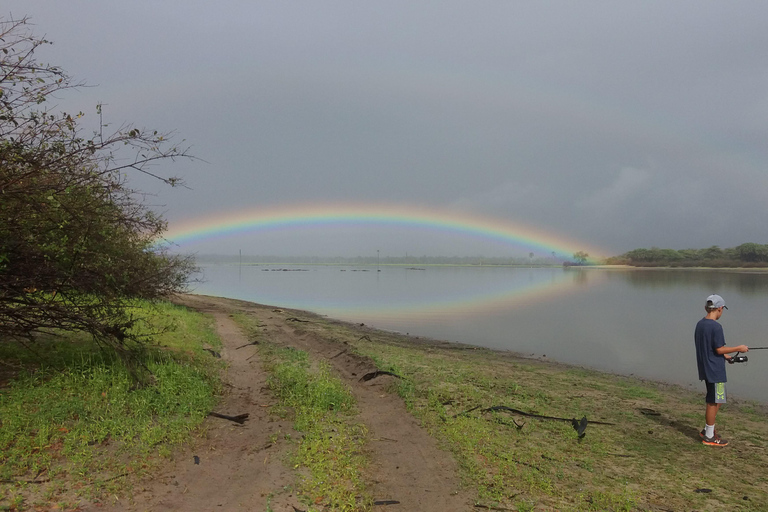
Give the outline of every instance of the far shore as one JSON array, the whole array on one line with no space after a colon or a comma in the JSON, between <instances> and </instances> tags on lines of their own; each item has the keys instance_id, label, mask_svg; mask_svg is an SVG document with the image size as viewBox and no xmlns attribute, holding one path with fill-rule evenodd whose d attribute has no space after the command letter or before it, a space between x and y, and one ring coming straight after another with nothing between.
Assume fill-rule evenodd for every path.
<instances>
[{"instance_id":1,"label":"far shore","mask_svg":"<svg viewBox=\"0 0 768 512\"><path fill-rule=\"evenodd\" d=\"M584 265L540 264L517 263L511 264L485 263L420 263L416 262L408 263L336 262L314 262L260 261L256 262L246 261L241 262L229 260L216 261L203 259L196 263L203 265L250 266L273 266L277 265L292 266L348 266L371 267L403 267L407 268L416 267L444 267L505 268L550 268L554 269L561 268L571 270L635 270L680 271L705 271L749 273L768 273L768 266L764 267L714 267L698 266L694 267L680 266L640 266L620 264L611 265L605 264Z\"/></svg>"}]
</instances>

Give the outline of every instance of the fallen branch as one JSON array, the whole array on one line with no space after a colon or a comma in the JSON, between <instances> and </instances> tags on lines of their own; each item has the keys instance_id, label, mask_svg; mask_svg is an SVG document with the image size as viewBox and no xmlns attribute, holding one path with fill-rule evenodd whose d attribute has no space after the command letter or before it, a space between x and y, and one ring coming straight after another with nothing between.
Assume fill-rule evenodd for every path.
<instances>
[{"instance_id":1,"label":"fallen branch","mask_svg":"<svg viewBox=\"0 0 768 512\"><path fill-rule=\"evenodd\" d=\"M543 419L558 420L571 422L575 420L573 419L547 416L530 413L515 409L504 406L494 406L483 410L482 412L495 411L506 411L525 416ZM593 420L589 423L604 425L615 425L615 423L596 421Z\"/></svg>"},{"instance_id":2,"label":"fallen branch","mask_svg":"<svg viewBox=\"0 0 768 512\"><path fill-rule=\"evenodd\" d=\"M548 416L529 413L516 409L511 408L504 406L494 406L481 411L484 412L488 412L501 411L508 412L534 418L570 422L577 432L579 439L584 437L587 426L589 422L585 415L579 420L572 418L565 418ZM591 423L603 425L614 425L614 423L596 421L592 421Z\"/></svg>"},{"instance_id":3,"label":"fallen branch","mask_svg":"<svg viewBox=\"0 0 768 512\"><path fill-rule=\"evenodd\" d=\"M220 353L208 348L206 348L202 349L210 353L217 358L221 358L221 354Z\"/></svg>"},{"instance_id":4,"label":"fallen branch","mask_svg":"<svg viewBox=\"0 0 768 512\"><path fill-rule=\"evenodd\" d=\"M480 406L475 406L475 407L453 415L452 418L456 418L456 417L465 415L471 412L480 408Z\"/></svg>"},{"instance_id":5,"label":"fallen branch","mask_svg":"<svg viewBox=\"0 0 768 512\"><path fill-rule=\"evenodd\" d=\"M347 352L347 349L345 349L330 358L331 359L333 359Z\"/></svg>"},{"instance_id":6,"label":"fallen branch","mask_svg":"<svg viewBox=\"0 0 768 512\"><path fill-rule=\"evenodd\" d=\"M309 321L307 320L300 319L296 317L291 317L286 319L286 322L290 321L294 322L298 322L309 323Z\"/></svg>"},{"instance_id":7,"label":"fallen branch","mask_svg":"<svg viewBox=\"0 0 768 512\"><path fill-rule=\"evenodd\" d=\"M235 351L245 347L259 344L259 342L255 340L246 344L236 347Z\"/></svg>"},{"instance_id":8,"label":"fallen branch","mask_svg":"<svg viewBox=\"0 0 768 512\"><path fill-rule=\"evenodd\" d=\"M103 481L104 482L109 482L119 478L128 476L130 474L126 472L126 473L119 474Z\"/></svg>"},{"instance_id":9,"label":"fallen branch","mask_svg":"<svg viewBox=\"0 0 768 512\"><path fill-rule=\"evenodd\" d=\"M239 424L243 424L249 418L249 413L246 413L235 416L231 416L218 413L212 411L208 413L209 416L213 416L219 418L224 419L235 422Z\"/></svg>"},{"instance_id":10,"label":"fallen branch","mask_svg":"<svg viewBox=\"0 0 768 512\"><path fill-rule=\"evenodd\" d=\"M4 479L0 480L0 483L6 483L13 484L18 483L35 484L39 484L46 483L50 481L50 477L42 480L24 480Z\"/></svg>"},{"instance_id":11,"label":"fallen branch","mask_svg":"<svg viewBox=\"0 0 768 512\"><path fill-rule=\"evenodd\" d=\"M501 511L507 511L516 510L518 509L513 509L502 507L496 507L479 504L477 504L473 507L483 509ZM516 494L513 498L517 496Z\"/></svg>"},{"instance_id":12,"label":"fallen branch","mask_svg":"<svg viewBox=\"0 0 768 512\"><path fill-rule=\"evenodd\" d=\"M398 375L388 371L380 370L376 370L376 371L368 373L359 379L360 382L364 381L368 381L382 375L389 375L397 378L402 380L402 377Z\"/></svg>"}]
</instances>

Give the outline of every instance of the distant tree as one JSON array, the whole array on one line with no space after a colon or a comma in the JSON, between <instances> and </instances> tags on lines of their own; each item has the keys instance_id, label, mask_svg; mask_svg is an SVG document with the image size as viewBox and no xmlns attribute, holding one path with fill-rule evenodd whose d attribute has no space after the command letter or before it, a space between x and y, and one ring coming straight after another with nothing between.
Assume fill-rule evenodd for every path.
<instances>
[{"instance_id":1,"label":"distant tree","mask_svg":"<svg viewBox=\"0 0 768 512\"><path fill-rule=\"evenodd\" d=\"M704 259L712 261L722 259L726 256L724 252L719 246L715 245L701 251L701 255Z\"/></svg>"},{"instance_id":2,"label":"distant tree","mask_svg":"<svg viewBox=\"0 0 768 512\"><path fill-rule=\"evenodd\" d=\"M35 37L28 28L27 19L0 19L0 335L33 339L35 333L63 330L85 330L99 340L124 348L129 341L138 341L130 330L137 320L130 313L129 302L135 298L153 299L183 290L193 268L190 259L170 256L155 246L167 224L136 199L140 196L126 185L126 173L132 171L145 173L173 186L180 180L150 172L151 162L188 156L187 151L169 142L168 136L128 125L106 134L103 126L90 137L83 137L78 124L83 114L56 113L46 108L48 100L66 89L78 87L62 69L36 61L34 51L50 42Z\"/></svg>"},{"instance_id":3,"label":"distant tree","mask_svg":"<svg viewBox=\"0 0 768 512\"><path fill-rule=\"evenodd\" d=\"M685 249L677 251L680 256L682 260L689 261L695 261L701 259L700 252L698 249Z\"/></svg>"},{"instance_id":4,"label":"distant tree","mask_svg":"<svg viewBox=\"0 0 768 512\"><path fill-rule=\"evenodd\" d=\"M573 254L574 261L575 259L579 264L583 264L586 263L587 259L588 259L589 255L588 253L581 251L579 251Z\"/></svg>"},{"instance_id":5,"label":"distant tree","mask_svg":"<svg viewBox=\"0 0 768 512\"><path fill-rule=\"evenodd\" d=\"M744 266L768 266L768 245L753 243L745 243L736 247L723 249L716 245L703 249L687 249L677 250L654 247L650 249L640 248L632 250L622 255L610 258L609 261L616 263L626 263L631 265L650 266L707 266L711 267Z\"/></svg>"},{"instance_id":6,"label":"distant tree","mask_svg":"<svg viewBox=\"0 0 768 512\"><path fill-rule=\"evenodd\" d=\"M735 253L740 260L746 262L763 262L768 261L768 246L755 243L744 243L734 248Z\"/></svg>"}]
</instances>

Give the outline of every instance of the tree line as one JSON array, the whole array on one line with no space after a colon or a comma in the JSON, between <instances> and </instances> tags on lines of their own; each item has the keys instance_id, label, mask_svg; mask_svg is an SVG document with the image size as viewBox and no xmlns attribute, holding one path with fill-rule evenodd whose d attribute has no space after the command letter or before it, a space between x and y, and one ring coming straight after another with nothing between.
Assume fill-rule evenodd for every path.
<instances>
[{"instance_id":1,"label":"tree line","mask_svg":"<svg viewBox=\"0 0 768 512\"><path fill-rule=\"evenodd\" d=\"M194 266L189 258L170 255L157 245L167 224L143 204L141 194L128 185L126 175L143 172L173 186L181 184L178 178L162 176L151 164L190 156L186 149L172 142L169 135L127 124L111 130L102 120L101 106L94 106L98 127L89 136L82 133L83 112L58 112L48 105L63 92L83 86L58 67L37 61L35 54L40 47L52 43L33 34L26 19L0 19L0 342L16 338L33 342L37 334L73 330L89 332L99 341L121 348L138 341L133 327L141 320L133 316L131 304L136 299L155 299L184 290Z\"/></svg>"},{"instance_id":2,"label":"tree line","mask_svg":"<svg viewBox=\"0 0 768 512\"><path fill-rule=\"evenodd\" d=\"M649 266L694 267L702 266L707 267L768 267L768 245L749 242L735 247L722 249L717 245L702 249L684 249L680 250L660 248L656 247L635 249L618 256L606 259L606 264L623 264L635 266Z\"/></svg>"}]
</instances>

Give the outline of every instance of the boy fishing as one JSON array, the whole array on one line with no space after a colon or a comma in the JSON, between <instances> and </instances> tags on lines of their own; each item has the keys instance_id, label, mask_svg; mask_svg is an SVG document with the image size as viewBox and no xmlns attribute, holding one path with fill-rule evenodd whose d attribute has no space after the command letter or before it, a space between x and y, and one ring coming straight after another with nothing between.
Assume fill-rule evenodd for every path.
<instances>
[{"instance_id":1,"label":"boy fishing","mask_svg":"<svg viewBox=\"0 0 768 512\"><path fill-rule=\"evenodd\" d=\"M723 298L717 294L707 297L705 308L707 313L696 325L694 337L695 341L699 379L705 381L707 392L706 396L705 427L700 433L703 444L711 446L727 446L729 442L720 437L715 431L715 419L721 405L726 402L726 393L725 384L727 380L725 365L726 360L731 358L730 353L746 352L750 349L745 345L730 347L726 346L722 327L718 322L723 313L723 309L728 309Z\"/></svg>"}]
</instances>

